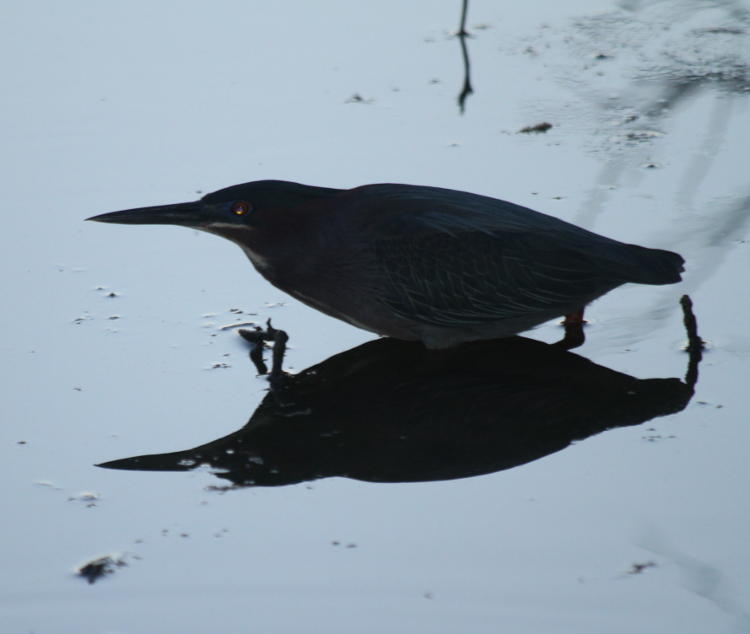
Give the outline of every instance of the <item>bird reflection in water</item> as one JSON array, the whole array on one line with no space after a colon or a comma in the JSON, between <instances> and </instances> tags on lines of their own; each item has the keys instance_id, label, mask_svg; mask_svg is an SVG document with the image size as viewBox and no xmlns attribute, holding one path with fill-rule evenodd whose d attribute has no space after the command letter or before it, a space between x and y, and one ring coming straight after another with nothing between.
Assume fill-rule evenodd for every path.
<instances>
[{"instance_id":1,"label":"bird reflection in water","mask_svg":"<svg viewBox=\"0 0 750 634\"><path fill-rule=\"evenodd\" d=\"M374 482L405 482L446 480L487 474L524 464L568 447L571 443L612 428L635 425L683 410L693 395L702 348L688 297L682 299L688 336L688 367L684 381L676 378L639 379L601 366L557 346L521 337L470 343L448 350L428 350L420 343L380 338L334 356L295 375L281 375L243 429L222 438L189 450L121 459L99 465L106 468L161 471L188 471L202 466L237 486L277 486L336 476Z\"/></svg>"}]
</instances>

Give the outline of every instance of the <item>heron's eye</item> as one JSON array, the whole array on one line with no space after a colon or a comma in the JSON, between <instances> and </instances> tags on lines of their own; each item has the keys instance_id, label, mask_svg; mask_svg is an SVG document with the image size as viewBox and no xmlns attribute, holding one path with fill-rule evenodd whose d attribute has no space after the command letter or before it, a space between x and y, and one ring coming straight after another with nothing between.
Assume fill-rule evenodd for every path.
<instances>
[{"instance_id":1,"label":"heron's eye","mask_svg":"<svg viewBox=\"0 0 750 634\"><path fill-rule=\"evenodd\" d=\"M249 213L251 208L250 204L244 201L238 201L233 204L232 209L232 213L238 216L243 216Z\"/></svg>"}]
</instances>

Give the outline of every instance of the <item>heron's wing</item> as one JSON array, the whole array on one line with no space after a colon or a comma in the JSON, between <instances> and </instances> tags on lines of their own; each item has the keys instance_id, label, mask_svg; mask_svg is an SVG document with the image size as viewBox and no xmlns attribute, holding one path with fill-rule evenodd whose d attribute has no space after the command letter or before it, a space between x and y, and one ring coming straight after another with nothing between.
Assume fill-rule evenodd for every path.
<instances>
[{"instance_id":1,"label":"heron's wing","mask_svg":"<svg viewBox=\"0 0 750 634\"><path fill-rule=\"evenodd\" d=\"M456 234L468 231L492 235L501 232L547 232L564 237L568 241L579 241L609 243L617 242L557 218L510 202L470 193L434 187L394 184L378 184L359 187L344 193L356 197L359 206L368 208L368 217L376 217L379 229L397 232L403 229L418 233L434 231L442 233Z\"/></svg>"},{"instance_id":2,"label":"heron's wing","mask_svg":"<svg viewBox=\"0 0 750 634\"><path fill-rule=\"evenodd\" d=\"M622 283L623 279L616 279L580 248L568 246L559 236L541 231L473 231L468 228L454 228L449 232L423 225L422 230L393 233L376 243L377 258L385 278L386 293L384 299L398 315L433 325L450 327L483 323L559 310L560 314L574 306L584 303Z\"/></svg>"}]
</instances>

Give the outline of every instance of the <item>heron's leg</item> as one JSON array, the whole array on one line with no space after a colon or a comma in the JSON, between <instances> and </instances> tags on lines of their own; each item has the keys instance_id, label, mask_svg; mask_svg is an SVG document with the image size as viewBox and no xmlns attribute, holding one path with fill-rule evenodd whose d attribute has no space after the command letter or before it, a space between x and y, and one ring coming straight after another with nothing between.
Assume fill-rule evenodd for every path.
<instances>
[{"instance_id":1,"label":"heron's leg","mask_svg":"<svg viewBox=\"0 0 750 634\"><path fill-rule=\"evenodd\" d=\"M285 331L273 328L269 319L267 323L267 331L272 337L273 344L272 353L272 357L271 380L275 379L283 374L283 361L285 354L289 337Z\"/></svg>"},{"instance_id":2,"label":"heron's leg","mask_svg":"<svg viewBox=\"0 0 750 634\"><path fill-rule=\"evenodd\" d=\"M586 321L584 318L584 307L572 313L565 315L563 325L565 332L563 339L553 344L567 350L581 346L585 341L585 336L583 328Z\"/></svg>"},{"instance_id":3,"label":"heron's leg","mask_svg":"<svg viewBox=\"0 0 750 634\"><path fill-rule=\"evenodd\" d=\"M268 370L263 358L264 340L264 331L258 327L253 330L243 329L239 329L238 332L243 338L251 344L249 354L250 359L255 366L258 374L263 375L267 374Z\"/></svg>"},{"instance_id":4,"label":"heron's leg","mask_svg":"<svg viewBox=\"0 0 750 634\"><path fill-rule=\"evenodd\" d=\"M283 360L287 345L288 336L285 331L273 328L270 318L266 325L266 330L256 326L254 330L241 329L238 331L241 336L251 344L250 355L251 360L255 366L259 375L264 375L268 374L268 368L263 358L264 342L272 342L272 365L270 377L272 381L283 374Z\"/></svg>"}]
</instances>

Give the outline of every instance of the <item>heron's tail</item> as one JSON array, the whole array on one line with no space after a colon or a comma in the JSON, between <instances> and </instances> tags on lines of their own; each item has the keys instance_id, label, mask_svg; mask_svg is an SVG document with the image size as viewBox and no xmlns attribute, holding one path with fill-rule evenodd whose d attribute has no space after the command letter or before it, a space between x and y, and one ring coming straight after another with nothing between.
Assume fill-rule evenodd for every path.
<instances>
[{"instance_id":1,"label":"heron's tail","mask_svg":"<svg viewBox=\"0 0 750 634\"><path fill-rule=\"evenodd\" d=\"M635 252L639 265L633 271L633 278L629 281L640 283L658 285L677 283L682 279L680 273L684 271L684 259L678 254L670 251L646 248L635 245L629 245Z\"/></svg>"}]
</instances>

